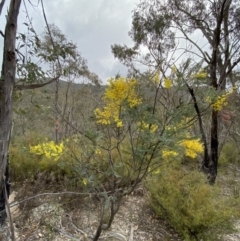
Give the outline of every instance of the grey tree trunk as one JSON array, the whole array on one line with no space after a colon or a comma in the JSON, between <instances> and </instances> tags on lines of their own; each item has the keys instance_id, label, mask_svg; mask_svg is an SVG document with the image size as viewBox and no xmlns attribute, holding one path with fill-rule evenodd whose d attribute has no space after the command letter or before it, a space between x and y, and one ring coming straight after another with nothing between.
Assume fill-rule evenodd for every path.
<instances>
[{"instance_id":1,"label":"grey tree trunk","mask_svg":"<svg viewBox=\"0 0 240 241\"><path fill-rule=\"evenodd\" d=\"M17 26L17 22L21 0L11 0L9 9L7 19L4 36L4 44L3 59L1 75L0 84L0 191L2 191L5 184L5 174L7 163L10 135L11 135L13 104L13 93L15 84L16 66L16 58L15 47Z\"/></svg>"}]
</instances>

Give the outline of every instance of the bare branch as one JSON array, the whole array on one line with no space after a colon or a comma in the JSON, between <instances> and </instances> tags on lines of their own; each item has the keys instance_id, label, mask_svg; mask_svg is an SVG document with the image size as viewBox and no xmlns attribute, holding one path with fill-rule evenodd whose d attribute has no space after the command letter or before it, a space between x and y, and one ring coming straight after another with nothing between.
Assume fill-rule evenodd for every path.
<instances>
[{"instance_id":1,"label":"bare branch","mask_svg":"<svg viewBox=\"0 0 240 241\"><path fill-rule=\"evenodd\" d=\"M15 90L19 90L34 89L39 88L54 82L58 80L60 76L58 76L54 78L47 82L41 84L21 85L15 85Z\"/></svg>"},{"instance_id":2,"label":"bare branch","mask_svg":"<svg viewBox=\"0 0 240 241\"><path fill-rule=\"evenodd\" d=\"M14 227L12 218L10 210L10 207L8 199L8 195L5 183L3 189L3 190L5 198L5 205L6 211L9 221L10 228L11 234L11 240L14 241L15 241ZM4 179L5 181L5 178Z\"/></svg>"},{"instance_id":3,"label":"bare branch","mask_svg":"<svg viewBox=\"0 0 240 241\"><path fill-rule=\"evenodd\" d=\"M5 37L5 36L1 30L0 29L0 34L1 34L4 39Z\"/></svg>"},{"instance_id":4,"label":"bare branch","mask_svg":"<svg viewBox=\"0 0 240 241\"><path fill-rule=\"evenodd\" d=\"M34 196L29 197L24 199L20 201L16 201L12 203L10 203L10 208L11 208L22 203L30 200L36 198L43 196L52 196L67 195L65 194L72 195L91 195L91 193L87 192L83 193L85 192L77 192L65 191L65 192L49 193L41 193ZM104 193L105 195L105 192Z\"/></svg>"},{"instance_id":5,"label":"bare branch","mask_svg":"<svg viewBox=\"0 0 240 241\"><path fill-rule=\"evenodd\" d=\"M0 16L5 2L5 0L2 0L0 4Z\"/></svg>"},{"instance_id":6,"label":"bare branch","mask_svg":"<svg viewBox=\"0 0 240 241\"><path fill-rule=\"evenodd\" d=\"M187 41L188 41L192 44L201 52L202 56L204 59L208 64L210 63L208 58L206 56L205 52L191 39L189 37L186 33L181 26L182 25L178 25L178 26L180 30L184 35ZM198 54L194 53L195 54L197 55Z\"/></svg>"},{"instance_id":7,"label":"bare branch","mask_svg":"<svg viewBox=\"0 0 240 241\"><path fill-rule=\"evenodd\" d=\"M47 27L48 33L50 37L53 48L55 48L55 44L51 33L49 25L47 19L45 12L45 9L43 4L43 0L41 0L42 9L45 22ZM58 66L59 64L59 69L62 70L62 67L58 56L57 55Z\"/></svg>"}]
</instances>

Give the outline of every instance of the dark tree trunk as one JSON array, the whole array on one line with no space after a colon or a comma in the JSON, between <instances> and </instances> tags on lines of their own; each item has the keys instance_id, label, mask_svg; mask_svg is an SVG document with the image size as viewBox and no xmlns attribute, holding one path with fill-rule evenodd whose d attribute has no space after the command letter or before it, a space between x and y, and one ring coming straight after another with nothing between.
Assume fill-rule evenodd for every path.
<instances>
[{"instance_id":1,"label":"dark tree trunk","mask_svg":"<svg viewBox=\"0 0 240 241\"><path fill-rule=\"evenodd\" d=\"M203 161L201 166L201 170L205 172L209 170L209 157L208 146L207 139L203 125L203 123L201 113L198 104L196 96L192 87L190 87L186 82L186 85L191 96L193 100L194 104L194 108L196 112L198 120L199 127L202 138L202 140L204 147L204 156Z\"/></svg>"},{"instance_id":2,"label":"dark tree trunk","mask_svg":"<svg viewBox=\"0 0 240 241\"><path fill-rule=\"evenodd\" d=\"M5 28L4 41L3 62L2 67L0 85L0 187L0 191L2 191L5 184L5 175L7 164L8 151L12 125L12 113L13 93L15 84L16 66L16 58L15 47L17 26L17 22L21 0L11 0L7 18L7 22Z\"/></svg>"},{"instance_id":3,"label":"dark tree trunk","mask_svg":"<svg viewBox=\"0 0 240 241\"><path fill-rule=\"evenodd\" d=\"M218 144L219 146L218 137L218 111L213 110L212 113L211 133L210 154L209 171L209 182L210 184L214 184L217 176L218 162Z\"/></svg>"}]
</instances>

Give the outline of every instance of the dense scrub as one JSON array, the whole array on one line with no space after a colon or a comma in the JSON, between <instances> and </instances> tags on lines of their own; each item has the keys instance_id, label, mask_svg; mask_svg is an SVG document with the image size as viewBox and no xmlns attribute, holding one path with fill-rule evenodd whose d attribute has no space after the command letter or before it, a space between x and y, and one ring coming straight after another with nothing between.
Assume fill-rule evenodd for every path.
<instances>
[{"instance_id":1,"label":"dense scrub","mask_svg":"<svg viewBox=\"0 0 240 241\"><path fill-rule=\"evenodd\" d=\"M205 175L196 170L190 170L182 165L174 163L174 164L164 166L147 179L147 186L150 193L150 204L158 216L166 221L186 240L218 240L223 233L231 232L233 218L237 218L240 209L239 202L239 198L231 196L224 196L220 188L217 184L212 186L207 183Z\"/></svg>"}]
</instances>

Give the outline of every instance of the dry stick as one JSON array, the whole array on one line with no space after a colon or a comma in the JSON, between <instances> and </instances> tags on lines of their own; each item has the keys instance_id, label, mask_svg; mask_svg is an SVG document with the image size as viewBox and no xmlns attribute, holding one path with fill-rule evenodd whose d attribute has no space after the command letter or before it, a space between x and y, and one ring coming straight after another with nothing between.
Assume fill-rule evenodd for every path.
<instances>
[{"instance_id":1,"label":"dry stick","mask_svg":"<svg viewBox=\"0 0 240 241\"><path fill-rule=\"evenodd\" d=\"M4 181L3 186L4 184L3 193L4 191L5 203L5 209L9 220L10 230L11 234L10 237L12 241L15 241L15 238L14 227L11 215L9 201L8 202L8 198L5 182L5 177L3 177Z\"/></svg>"},{"instance_id":2,"label":"dry stick","mask_svg":"<svg viewBox=\"0 0 240 241\"><path fill-rule=\"evenodd\" d=\"M93 237L88 235L87 233L80 229L74 224L71 216L69 214L69 219L71 222L71 224L75 229L86 237L88 238L89 236L92 240Z\"/></svg>"},{"instance_id":3,"label":"dry stick","mask_svg":"<svg viewBox=\"0 0 240 241\"><path fill-rule=\"evenodd\" d=\"M0 16L5 2L5 0L2 0L0 4Z\"/></svg>"},{"instance_id":4,"label":"dry stick","mask_svg":"<svg viewBox=\"0 0 240 241\"><path fill-rule=\"evenodd\" d=\"M5 36L1 30L0 29L0 33L3 38L5 37Z\"/></svg>"},{"instance_id":5,"label":"dry stick","mask_svg":"<svg viewBox=\"0 0 240 241\"><path fill-rule=\"evenodd\" d=\"M11 208L22 203L38 197L48 195L61 195L66 194L81 195L91 195L91 193L87 193L71 192L60 192L56 193L44 193L38 194L34 196L23 199L24 200L14 202L10 204L10 208ZM105 195L105 192L104 193Z\"/></svg>"},{"instance_id":6,"label":"dry stick","mask_svg":"<svg viewBox=\"0 0 240 241\"><path fill-rule=\"evenodd\" d=\"M134 233L134 231L133 224L131 224L130 232L130 236L128 241L133 241Z\"/></svg>"},{"instance_id":7,"label":"dry stick","mask_svg":"<svg viewBox=\"0 0 240 241\"><path fill-rule=\"evenodd\" d=\"M62 234L66 237L72 240L76 240L77 241L77 239L73 238L75 237L69 234L65 231L57 227L54 227L55 230Z\"/></svg>"}]
</instances>

